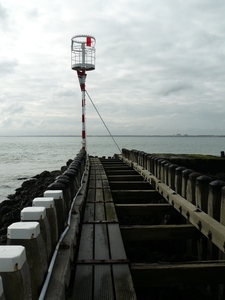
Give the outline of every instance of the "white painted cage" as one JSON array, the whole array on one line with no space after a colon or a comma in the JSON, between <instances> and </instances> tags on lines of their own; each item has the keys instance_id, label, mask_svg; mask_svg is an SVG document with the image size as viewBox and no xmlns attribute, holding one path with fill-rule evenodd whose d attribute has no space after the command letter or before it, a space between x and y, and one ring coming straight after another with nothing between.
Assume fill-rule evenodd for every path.
<instances>
[{"instance_id":1,"label":"white painted cage","mask_svg":"<svg viewBox=\"0 0 225 300\"><path fill-rule=\"evenodd\" d=\"M83 70L90 71L95 69L95 45L96 41L94 37L89 35L75 35L71 40L71 68L74 70Z\"/></svg>"}]
</instances>

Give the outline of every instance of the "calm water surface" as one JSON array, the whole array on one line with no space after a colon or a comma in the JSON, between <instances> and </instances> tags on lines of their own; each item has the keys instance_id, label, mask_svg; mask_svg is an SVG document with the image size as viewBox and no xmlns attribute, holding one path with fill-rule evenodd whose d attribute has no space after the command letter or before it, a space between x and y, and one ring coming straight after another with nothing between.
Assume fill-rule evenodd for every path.
<instances>
[{"instance_id":1,"label":"calm water surface","mask_svg":"<svg viewBox=\"0 0 225 300\"><path fill-rule=\"evenodd\" d=\"M50 171L59 169L64 165L69 158L73 159L81 148L81 137L0 137L0 201L5 200L8 194L14 193L14 190L20 186L23 181L18 178L29 178L46 170ZM124 148L140 150L150 153L166 153L189 154L193 153L198 154L207 154L220 156L220 152L225 150L225 137L115 137L116 142L120 149ZM99 156L112 156L116 153L120 152L110 137L96 137L87 137L87 150L90 155Z\"/></svg>"}]
</instances>

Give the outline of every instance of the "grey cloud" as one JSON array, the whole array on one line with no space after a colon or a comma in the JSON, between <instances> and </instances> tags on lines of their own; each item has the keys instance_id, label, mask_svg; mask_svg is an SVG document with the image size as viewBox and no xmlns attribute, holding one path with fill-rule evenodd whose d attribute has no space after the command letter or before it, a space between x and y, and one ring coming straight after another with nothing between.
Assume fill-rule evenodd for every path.
<instances>
[{"instance_id":1,"label":"grey cloud","mask_svg":"<svg viewBox=\"0 0 225 300\"><path fill-rule=\"evenodd\" d=\"M27 14L28 18L34 19L40 16L40 14L37 8L34 8L32 9L28 11L27 10L26 16Z\"/></svg>"},{"instance_id":2,"label":"grey cloud","mask_svg":"<svg viewBox=\"0 0 225 300\"><path fill-rule=\"evenodd\" d=\"M8 129L13 123L13 118L9 117L7 117L2 120L0 120L0 127L2 127Z\"/></svg>"},{"instance_id":3,"label":"grey cloud","mask_svg":"<svg viewBox=\"0 0 225 300\"><path fill-rule=\"evenodd\" d=\"M16 60L12 60L8 61L0 61L0 75L3 75L4 76L10 73L12 73L16 70L15 69L18 65L18 61Z\"/></svg>"},{"instance_id":4,"label":"grey cloud","mask_svg":"<svg viewBox=\"0 0 225 300\"><path fill-rule=\"evenodd\" d=\"M182 82L169 82L171 83L164 84L164 85L159 92L159 94L163 96L167 96L175 93L182 92L182 94L185 90L189 90L194 88L193 87L191 84Z\"/></svg>"},{"instance_id":5,"label":"grey cloud","mask_svg":"<svg viewBox=\"0 0 225 300\"><path fill-rule=\"evenodd\" d=\"M0 21L3 20L7 19L7 11L1 4L0 2Z\"/></svg>"},{"instance_id":6,"label":"grey cloud","mask_svg":"<svg viewBox=\"0 0 225 300\"><path fill-rule=\"evenodd\" d=\"M24 109L25 108L21 105L17 103L13 103L11 104L7 104L3 107L1 111L3 115L4 114L8 114L12 115L19 114L23 113Z\"/></svg>"}]
</instances>

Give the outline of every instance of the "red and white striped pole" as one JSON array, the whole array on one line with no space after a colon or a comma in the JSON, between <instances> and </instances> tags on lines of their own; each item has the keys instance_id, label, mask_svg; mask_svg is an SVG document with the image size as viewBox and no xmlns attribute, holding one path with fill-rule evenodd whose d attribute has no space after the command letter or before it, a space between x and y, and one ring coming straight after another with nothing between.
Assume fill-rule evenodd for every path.
<instances>
[{"instance_id":1,"label":"red and white striped pole","mask_svg":"<svg viewBox=\"0 0 225 300\"><path fill-rule=\"evenodd\" d=\"M79 80L80 86L82 93L82 149L86 150L86 131L85 114L85 105L86 107L85 98L85 88L86 74L85 69L80 70L82 71L78 70L77 71L78 78Z\"/></svg>"},{"instance_id":2,"label":"red and white striped pole","mask_svg":"<svg viewBox=\"0 0 225 300\"><path fill-rule=\"evenodd\" d=\"M86 90L85 86L86 78L86 71L90 71L95 69L95 39L93 36L81 35L75 35L71 40L71 68L77 71L79 81L82 94L82 148L87 152L86 141L86 123L85 119L86 107L85 98Z\"/></svg>"}]
</instances>

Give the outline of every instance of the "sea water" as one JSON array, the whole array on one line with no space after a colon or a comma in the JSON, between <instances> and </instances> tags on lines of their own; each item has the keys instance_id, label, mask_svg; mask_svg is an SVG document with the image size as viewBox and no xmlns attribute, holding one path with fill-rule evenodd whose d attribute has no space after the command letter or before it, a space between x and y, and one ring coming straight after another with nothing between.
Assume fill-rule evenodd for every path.
<instances>
[{"instance_id":1,"label":"sea water","mask_svg":"<svg viewBox=\"0 0 225 300\"><path fill-rule=\"evenodd\" d=\"M45 170L51 171L55 170L59 170L61 166L65 165L68 159L73 159L81 148L81 138L73 136L41 136L35 137L29 136L21 137L14 137L0 137L0 202L6 199L8 194L13 194L16 188L20 187L25 178L30 178L40 173ZM146 137L140 136L124 136L114 137L115 143L111 137L101 136L92 136L87 138L87 151L90 155L97 156L112 156L123 148L140 150L149 153L204 154L220 156L220 152L225 150L225 137L209 136L211 137L193 136L150 136Z\"/></svg>"}]
</instances>

